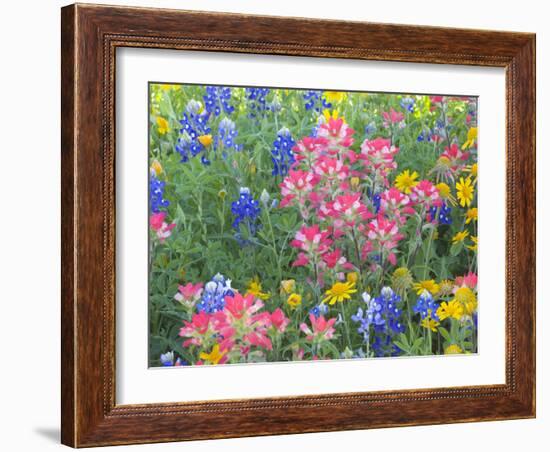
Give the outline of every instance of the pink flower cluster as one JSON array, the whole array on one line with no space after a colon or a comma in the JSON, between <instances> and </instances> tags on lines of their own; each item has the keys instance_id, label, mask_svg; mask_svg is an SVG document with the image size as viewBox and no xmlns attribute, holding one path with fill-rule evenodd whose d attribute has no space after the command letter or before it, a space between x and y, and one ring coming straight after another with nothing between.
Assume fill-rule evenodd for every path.
<instances>
[{"instance_id":1,"label":"pink flower cluster","mask_svg":"<svg viewBox=\"0 0 550 452\"><path fill-rule=\"evenodd\" d=\"M170 236L172 231L176 225L175 223L168 224L165 220L167 213L163 211L162 212L154 213L150 216L150 225L151 229L155 232L160 243L162 243Z\"/></svg>"},{"instance_id":2,"label":"pink flower cluster","mask_svg":"<svg viewBox=\"0 0 550 452\"><path fill-rule=\"evenodd\" d=\"M183 347L195 346L202 350L206 350L218 343L220 352L224 354L220 364L225 363L231 356L247 358L250 354L261 355L273 349L271 338L275 335L284 332L290 321L279 307L272 312L262 311L264 303L250 294L243 296L236 292L233 296L225 296L225 308L212 314L202 311L193 315L191 321L184 321L184 326L180 329L179 336L186 338L182 343Z\"/></svg>"},{"instance_id":3,"label":"pink flower cluster","mask_svg":"<svg viewBox=\"0 0 550 452\"><path fill-rule=\"evenodd\" d=\"M306 137L298 141L293 150L297 159L288 175L280 185L282 197L281 207L295 207L300 213L303 223L290 245L298 249L298 256L292 265L308 267L319 283L323 285L325 273L331 272L332 276L341 279L345 270L360 269L362 262L375 254L382 259L375 259L381 266L386 258L392 264L396 263L395 247L404 236L399 231L413 211L415 203L429 202L437 194L437 190L423 181L417 192L408 196L389 186L388 175L398 167L395 158L399 151L388 138L364 139L359 152L351 148L355 132L341 119L330 118L327 122L320 125L316 137ZM390 112L388 118L397 121L399 116Z\"/></svg>"},{"instance_id":4,"label":"pink flower cluster","mask_svg":"<svg viewBox=\"0 0 550 452\"><path fill-rule=\"evenodd\" d=\"M391 107L389 112L382 112L383 122L384 127L389 128L396 124L401 128L405 127L404 118L404 114L395 110Z\"/></svg>"},{"instance_id":5,"label":"pink flower cluster","mask_svg":"<svg viewBox=\"0 0 550 452\"><path fill-rule=\"evenodd\" d=\"M311 324L311 328L305 323L301 323L300 326L301 331L305 333L307 341L316 342L320 342L325 340L329 340L332 338L335 331L334 325L337 319L335 318L330 319L326 320L321 314L318 318L314 314L310 314L309 319Z\"/></svg>"},{"instance_id":6,"label":"pink flower cluster","mask_svg":"<svg viewBox=\"0 0 550 452\"><path fill-rule=\"evenodd\" d=\"M202 294L203 290L203 283L198 283L196 284L190 283L178 286L178 291L174 297L176 300L185 306L192 308L200 298Z\"/></svg>"},{"instance_id":7,"label":"pink flower cluster","mask_svg":"<svg viewBox=\"0 0 550 452\"><path fill-rule=\"evenodd\" d=\"M470 157L470 153L467 151L462 151L455 142L449 147L445 147L445 151L441 154L440 158L444 158L448 159L451 170L455 172L462 170Z\"/></svg>"}]
</instances>

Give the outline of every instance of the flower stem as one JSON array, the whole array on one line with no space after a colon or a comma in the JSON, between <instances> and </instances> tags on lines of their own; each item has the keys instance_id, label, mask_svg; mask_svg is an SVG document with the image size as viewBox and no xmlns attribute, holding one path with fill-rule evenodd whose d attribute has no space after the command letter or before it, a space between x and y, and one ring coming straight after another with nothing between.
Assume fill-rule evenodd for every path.
<instances>
[{"instance_id":1,"label":"flower stem","mask_svg":"<svg viewBox=\"0 0 550 452\"><path fill-rule=\"evenodd\" d=\"M344 306L344 302L341 302L341 307L342 321L344 325L345 334L346 334L347 345L351 351L352 348L351 345L351 342L349 330L346 318L346 312Z\"/></svg>"}]
</instances>

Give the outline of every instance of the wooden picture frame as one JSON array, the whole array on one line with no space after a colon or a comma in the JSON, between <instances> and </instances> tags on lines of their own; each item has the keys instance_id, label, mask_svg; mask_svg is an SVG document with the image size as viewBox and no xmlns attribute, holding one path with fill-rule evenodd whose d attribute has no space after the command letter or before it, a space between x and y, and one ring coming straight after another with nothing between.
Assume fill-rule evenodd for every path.
<instances>
[{"instance_id":1,"label":"wooden picture frame","mask_svg":"<svg viewBox=\"0 0 550 452\"><path fill-rule=\"evenodd\" d=\"M62 443L76 447L188 440L492 420L528 418L535 417L535 34L258 16L75 4L62 8L62 397ZM506 69L506 383L501 385L336 394L206 402L180 402L140 405L116 405L115 400L115 142L115 50L120 47L135 47L229 52L501 67Z\"/></svg>"}]
</instances>

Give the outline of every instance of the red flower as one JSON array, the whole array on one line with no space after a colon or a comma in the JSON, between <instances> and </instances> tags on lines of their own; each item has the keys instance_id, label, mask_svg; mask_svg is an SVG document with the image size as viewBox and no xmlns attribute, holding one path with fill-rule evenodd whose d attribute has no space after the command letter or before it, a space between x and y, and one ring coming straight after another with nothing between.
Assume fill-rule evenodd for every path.
<instances>
[{"instance_id":1,"label":"red flower","mask_svg":"<svg viewBox=\"0 0 550 452\"><path fill-rule=\"evenodd\" d=\"M290 321L285 315L283 311L279 308L277 308L271 315L271 324L275 327L277 331L281 332L281 333L285 331L286 327L289 323Z\"/></svg>"}]
</instances>

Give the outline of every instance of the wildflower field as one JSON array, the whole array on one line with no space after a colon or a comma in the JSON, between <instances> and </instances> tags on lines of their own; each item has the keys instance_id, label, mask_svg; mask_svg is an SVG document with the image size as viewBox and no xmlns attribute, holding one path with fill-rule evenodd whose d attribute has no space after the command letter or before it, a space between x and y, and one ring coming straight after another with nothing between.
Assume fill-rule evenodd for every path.
<instances>
[{"instance_id":1,"label":"wildflower field","mask_svg":"<svg viewBox=\"0 0 550 452\"><path fill-rule=\"evenodd\" d=\"M477 98L444 96L165 84L149 84L149 366L215 365L239 363L477 353Z\"/></svg>"}]
</instances>

